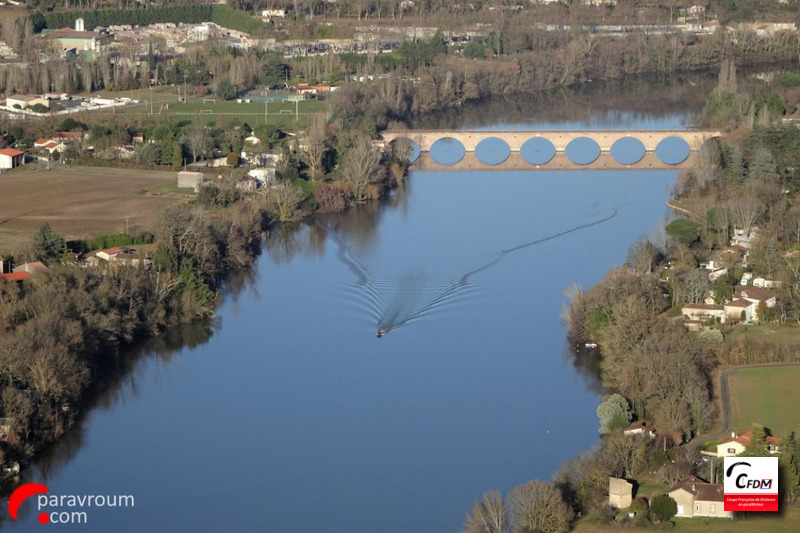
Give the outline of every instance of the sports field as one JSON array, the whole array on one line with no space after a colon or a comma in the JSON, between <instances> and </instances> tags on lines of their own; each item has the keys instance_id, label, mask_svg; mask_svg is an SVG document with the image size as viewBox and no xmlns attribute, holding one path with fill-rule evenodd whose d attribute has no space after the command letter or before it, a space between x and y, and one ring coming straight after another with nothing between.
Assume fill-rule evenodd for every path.
<instances>
[{"instance_id":1,"label":"sports field","mask_svg":"<svg viewBox=\"0 0 800 533\"><path fill-rule=\"evenodd\" d=\"M124 232L127 228L150 227L157 213L166 206L183 201L193 194L175 188L176 172L109 168L62 166L49 171L18 168L11 172L0 174L0 252L14 253L15 248L28 242L32 234L45 222L68 238L84 238L95 235Z\"/></svg>"},{"instance_id":2,"label":"sports field","mask_svg":"<svg viewBox=\"0 0 800 533\"><path fill-rule=\"evenodd\" d=\"M798 385L800 378L800 366L782 366L780 367L745 369L731 373L729 378L730 388L732 430L738 432L749 430L753 423L758 423L770 429L773 435L784 438L792 431L800 429L800 392Z\"/></svg>"}]
</instances>

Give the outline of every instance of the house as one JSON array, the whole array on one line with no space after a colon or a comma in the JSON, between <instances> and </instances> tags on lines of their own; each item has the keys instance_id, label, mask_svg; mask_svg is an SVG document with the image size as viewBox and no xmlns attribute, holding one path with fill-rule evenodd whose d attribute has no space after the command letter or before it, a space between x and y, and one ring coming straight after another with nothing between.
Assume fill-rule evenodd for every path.
<instances>
[{"instance_id":1,"label":"house","mask_svg":"<svg viewBox=\"0 0 800 533\"><path fill-rule=\"evenodd\" d=\"M692 476L677 484L667 493L677 504L677 517L716 517L733 518L733 511L724 511L724 492L722 484L711 484Z\"/></svg>"},{"instance_id":2,"label":"house","mask_svg":"<svg viewBox=\"0 0 800 533\"><path fill-rule=\"evenodd\" d=\"M637 421L630 424L628 428L624 430L624 435L636 435L641 434L646 435L651 438L656 438L656 432L654 428L648 427L645 421Z\"/></svg>"},{"instance_id":3,"label":"house","mask_svg":"<svg viewBox=\"0 0 800 533\"><path fill-rule=\"evenodd\" d=\"M740 455L750 443L752 438L752 431L748 431L738 435L731 433L731 437L720 442L717 446L716 457L730 457ZM780 452L781 439L771 436L766 436L765 440L769 454L776 454Z\"/></svg>"},{"instance_id":4,"label":"house","mask_svg":"<svg viewBox=\"0 0 800 533\"><path fill-rule=\"evenodd\" d=\"M771 278L757 277L752 280L752 286L759 288L765 288L769 289L774 288L778 288L782 285L782 281Z\"/></svg>"},{"instance_id":5,"label":"house","mask_svg":"<svg viewBox=\"0 0 800 533\"><path fill-rule=\"evenodd\" d=\"M712 321L719 323L724 323L726 317L723 305L700 303L690 303L682 305L681 311L684 320L705 322Z\"/></svg>"},{"instance_id":6,"label":"house","mask_svg":"<svg viewBox=\"0 0 800 533\"><path fill-rule=\"evenodd\" d=\"M7 97L6 102L6 108L16 108L23 109L40 104L49 109L50 105L50 101L35 95L16 95Z\"/></svg>"},{"instance_id":7,"label":"house","mask_svg":"<svg viewBox=\"0 0 800 533\"><path fill-rule=\"evenodd\" d=\"M27 279L31 276L31 272L12 272L10 273L0 274L0 280L7 281L12 281L20 283Z\"/></svg>"},{"instance_id":8,"label":"house","mask_svg":"<svg viewBox=\"0 0 800 533\"><path fill-rule=\"evenodd\" d=\"M273 167L263 167L261 168L255 168L248 171L248 175L254 178L258 181L260 185L264 185L269 184L275 182L276 178L276 169Z\"/></svg>"},{"instance_id":9,"label":"house","mask_svg":"<svg viewBox=\"0 0 800 533\"><path fill-rule=\"evenodd\" d=\"M53 140L49 140L41 149L47 150L51 155L55 152L63 153L66 149L66 145L62 142L57 141Z\"/></svg>"},{"instance_id":10,"label":"house","mask_svg":"<svg viewBox=\"0 0 800 533\"><path fill-rule=\"evenodd\" d=\"M31 273L48 271L49 269L46 265L39 261L24 263L14 268L12 272L26 272Z\"/></svg>"},{"instance_id":11,"label":"house","mask_svg":"<svg viewBox=\"0 0 800 533\"><path fill-rule=\"evenodd\" d=\"M25 153L16 149L8 148L0 149L0 169L12 169L24 164Z\"/></svg>"},{"instance_id":12,"label":"house","mask_svg":"<svg viewBox=\"0 0 800 533\"><path fill-rule=\"evenodd\" d=\"M770 290L762 287L748 286L736 286L734 292L734 298L739 299L744 299L754 303L757 305L763 301L767 308L771 308L775 306L777 302L776 298Z\"/></svg>"},{"instance_id":13,"label":"house","mask_svg":"<svg viewBox=\"0 0 800 533\"><path fill-rule=\"evenodd\" d=\"M609 477L609 499L608 504L618 509L624 509L631 506L633 499L633 484L625 479Z\"/></svg>"},{"instance_id":14,"label":"house","mask_svg":"<svg viewBox=\"0 0 800 533\"><path fill-rule=\"evenodd\" d=\"M149 267L153 262L147 253L143 255L135 249L124 247L113 247L99 251L94 255L98 258L105 261L109 264L128 266L140 266Z\"/></svg>"},{"instance_id":15,"label":"house","mask_svg":"<svg viewBox=\"0 0 800 533\"><path fill-rule=\"evenodd\" d=\"M737 299L724 304L725 322L730 323L737 323L739 322L748 324L753 323L756 319L756 304L750 301L742 299Z\"/></svg>"}]
</instances>

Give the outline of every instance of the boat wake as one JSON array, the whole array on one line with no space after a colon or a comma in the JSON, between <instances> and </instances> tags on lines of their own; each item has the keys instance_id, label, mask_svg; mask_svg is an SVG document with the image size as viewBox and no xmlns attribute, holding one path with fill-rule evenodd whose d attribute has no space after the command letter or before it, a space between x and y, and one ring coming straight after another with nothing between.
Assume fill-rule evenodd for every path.
<instances>
[{"instance_id":1,"label":"boat wake","mask_svg":"<svg viewBox=\"0 0 800 533\"><path fill-rule=\"evenodd\" d=\"M335 231L318 223L338 246L337 258L351 270L356 278L355 287L366 296L370 314L376 325L376 337L380 338L392 331L421 318L440 308L466 293L472 286L470 278L495 266L509 255L524 249L602 224L615 218L622 206L613 208L611 213L605 216L498 252L488 261L462 274L443 282L434 283L425 273L406 273L401 276L395 285L396 289L391 299L386 301L383 294L386 284L378 282L371 276L367 263L361 255L338 236Z\"/></svg>"}]
</instances>

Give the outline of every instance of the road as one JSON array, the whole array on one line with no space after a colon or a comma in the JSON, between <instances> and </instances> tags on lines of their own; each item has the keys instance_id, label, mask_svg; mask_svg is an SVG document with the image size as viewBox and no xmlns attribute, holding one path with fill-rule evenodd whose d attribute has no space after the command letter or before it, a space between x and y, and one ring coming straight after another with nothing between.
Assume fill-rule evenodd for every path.
<instances>
[{"instance_id":1,"label":"road","mask_svg":"<svg viewBox=\"0 0 800 533\"><path fill-rule=\"evenodd\" d=\"M723 427L715 433L697 436L685 445L699 447L710 441L716 441L730 434L732 425L731 414L729 382L729 375L734 372L747 369L760 368L766 368L780 366L798 366L800 363L773 363L763 364L741 365L726 368L721 371L719 377L720 395L722 406Z\"/></svg>"}]
</instances>

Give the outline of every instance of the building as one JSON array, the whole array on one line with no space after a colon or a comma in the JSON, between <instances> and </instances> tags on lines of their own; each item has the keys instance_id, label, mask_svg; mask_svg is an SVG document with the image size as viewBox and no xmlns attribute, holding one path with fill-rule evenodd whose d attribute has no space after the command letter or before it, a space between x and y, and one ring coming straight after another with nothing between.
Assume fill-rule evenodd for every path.
<instances>
[{"instance_id":1,"label":"building","mask_svg":"<svg viewBox=\"0 0 800 533\"><path fill-rule=\"evenodd\" d=\"M624 435L639 435L639 434L648 436L650 438L656 438L656 431L652 427L648 427L646 421L637 421L630 424L628 428L624 430Z\"/></svg>"},{"instance_id":2,"label":"building","mask_svg":"<svg viewBox=\"0 0 800 533\"><path fill-rule=\"evenodd\" d=\"M749 324L754 322L756 317L756 304L750 301L742 299L737 299L724 304L725 322L730 323L742 323Z\"/></svg>"},{"instance_id":3,"label":"building","mask_svg":"<svg viewBox=\"0 0 800 533\"><path fill-rule=\"evenodd\" d=\"M16 149L8 148L0 149L0 169L12 169L24 164L25 153Z\"/></svg>"},{"instance_id":4,"label":"building","mask_svg":"<svg viewBox=\"0 0 800 533\"><path fill-rule=\"evenodd\" d=\"M730 438L720 442L717 446L716 457L730 457L740 455L750 443L752 438L752 431L748 431L738 435L732 432ZM780 447L781 439L771 436L766 436L765 439L769 453L776 454L780 452Z\"/></svg>"},{"instance_id":5,"label":"building","mask_svg":"<svg viewBox=\"0 0 800 533\"><path fill-rule=\"evenodd\" d=\"M609 505L610 505L618 509L624 509L629 507L632 505L633 497L633 484L625 479L610 477L609 480Z\"/></svg>"},{"instance_id":6,"label":"building","mask_svg":"<svg viewBox=\"0 0 800 533\"><path fill-rule=\"evenodd\" d=\"M744 299L754 303L757 305L763 301L767 308L771 308L775 306L777 302L776 298L772 292L768 289L763 287L749 286L736 286L734 293L734 298L739 299Z\"/></svg>"},{"instance_id":7,"label":"building","mask_svg":"<svg viewBox=\"0 0 800 533\"><path fill-rule=\"evenodd\" d=\"M16 95L7 97L6 102L6 108L16 108L23 109L40 104L47 108L50 108L50 101L35 95Z\"/></svg>"},{"instance_id":8,"label":"building","mask_svg":"<svg viewBox=\"0 0 800 533\"><path fill-rule=\"evenodd\" d=\"M13 272L26 272L31 273L48 271L49 269L46 265L39 261L24 263L14 268L13 267Z\"/></svg>"},{"instance_id":9,"label":"building","mask_svg":"<svg viewBox=\"0 0 800 533\"><path fill-rule=\"evenodd\" d=\"M700 303L689 303L683 305L681 309L682 314L685 320L691 321L710 322L724 323L726 317L723 305Z\"/></svg>"},{"instance_id":10,"label":"building","mask_svg":"<svg viewBox=\"0 0 800 533\"><path fill-rule=\"evenodd\" d=\"M11 261L4 258L4 257L0 256L0 274L10 273L11 269Z\"/></svg>"},{"instance_id":11,"label":"building","mask_svg":"<svg viewBox=\"0 0 800 533\"><path fill-rule=\"evenodd\" d=\"M692 476L675 485L667 494L677 503L677 517L716 517L733 518L733 511L724 511L724 493L722 484L711 484Z\"/></svg>"},{"instance_id":12,"label":"building","mask_svg":"<svg viewBox=\"0 0 800 533\"><path fill-rule=\"evenodd\" d=\"M189 188L194 189L196 192L203 180L203 175L201 172L185 171L179 171L177 179L177 188Z\"/></svg>"},{"instance_id":13,"label":"building","mask_svg":"<svg viewBox=\"0 0 800 533\"><path fill-rule=\"evenodd\" d=\"M95 31L86 31L84 25L84 21L81 17L75 20L75 29L63 28L49 32L45 35L45 39L52 43L54 47L65 53L69 51L80 52L96 52L100 50L101 41L100 34Z\"/></svg>"}]
</instances>

